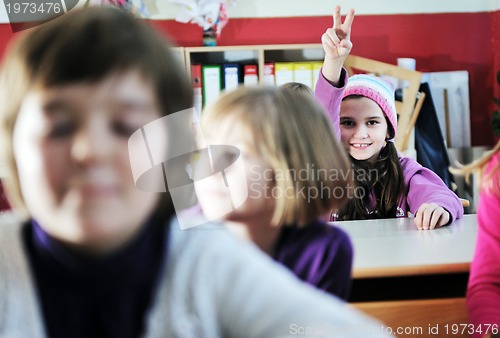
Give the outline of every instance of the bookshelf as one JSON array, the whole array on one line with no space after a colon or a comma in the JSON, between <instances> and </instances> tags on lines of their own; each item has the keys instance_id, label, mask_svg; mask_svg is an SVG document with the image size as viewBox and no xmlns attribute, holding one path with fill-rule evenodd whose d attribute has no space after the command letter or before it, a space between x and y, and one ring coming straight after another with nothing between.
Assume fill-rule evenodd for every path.
<instances>
[{"instance_id":1,"label":"bookshelf","mask_svg":"<svg viewBox=\"0 0 500 338\"><path fill-rule=\"evenodd\" d=\"M186 71L191 74L191 64L219 64L230 63L251 64L257 64L258 68L258 72L259 84L264 84L264 64L270 62L293 62L316 61L322 61L324 57L323 49L321 44L291 44L287 45L257 45L235 46L197 47L184 47Z\"/></svg>"},{"instance_id":2,"label":"bookshelf","mask_svg":"<svg viewBox=\"0 0 500 338\"><path fill-rule=\"evenodd\" d=\"M193 82L194 107L200 112L206 104L213 102L225 90L229 90L239 85L271 85L275 86L285 82L295 81L304 83L313 88L315 83L314 79L319 73L318 61L322 64L324 57L322 44L292 44L290 45L254 45L232 46L194 47L184 47L183 51L186 70ZM304 62L309 69L302 72L303 80L304 76L309 82L299 79L294 79L295 73L293 63ZM280 64L289 68L282 71L277 71ZM314 62L316 66L312 67Z\"/></svg>"}]
</instances>

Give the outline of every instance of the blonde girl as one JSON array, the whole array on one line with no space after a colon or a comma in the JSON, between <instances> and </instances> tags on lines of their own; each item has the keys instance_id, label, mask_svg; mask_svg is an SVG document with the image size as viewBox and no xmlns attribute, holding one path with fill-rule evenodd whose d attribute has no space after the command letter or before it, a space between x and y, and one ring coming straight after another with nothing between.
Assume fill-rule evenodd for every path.
<instances>
[{"instance_id":1,"label":"blonde girl","mask_svg":"<svg viewBox=\"0 0 500 338\"><path fill-rule=\"evenodd\" d=\"M333 208L339 208L350 197L352 185L349 162L343 149L332 133L328 119L321 108L310 95L287 88L241 88L223 96L214 104L205 110L202 117L202 129L207 145L231 145L238 149L244 162L244 175L233 170L226 171L224 176L229 186L208 180L197 186L197 195L204 214L210 218L220 215L220 209L226 198L248 192L248 196L243 203L221 217L225 225L238 236L254 243L263 251L288 268L301 279L317 287L343 298L347 297L350 285L352 254L351 244L345 233L333 226L320 221L320 217ZM213 158L215 163L225 160L221 158Z\"/></svg>"}]
</instances>

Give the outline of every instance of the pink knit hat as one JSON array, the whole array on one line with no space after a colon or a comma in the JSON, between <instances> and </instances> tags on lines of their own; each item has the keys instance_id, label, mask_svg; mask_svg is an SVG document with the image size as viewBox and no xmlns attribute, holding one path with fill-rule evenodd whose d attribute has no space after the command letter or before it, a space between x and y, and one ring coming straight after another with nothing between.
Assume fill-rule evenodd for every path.
<instances>
[{"instance_id":1,"label":"pink knit hat","mask_svg":"<svg viewBox=\"0 0 500 338\"><path fill-rule=\"evenodd\" d=\"M391 83L384 79L373 75L361 74L357 74L349 78L343 94L343 98L353 95L359 95L370 98L379 105L390 124L394 132L394 137L397 130L397 116L395 106L395 97L394 88Z\"/></svg>"}]
</instances>

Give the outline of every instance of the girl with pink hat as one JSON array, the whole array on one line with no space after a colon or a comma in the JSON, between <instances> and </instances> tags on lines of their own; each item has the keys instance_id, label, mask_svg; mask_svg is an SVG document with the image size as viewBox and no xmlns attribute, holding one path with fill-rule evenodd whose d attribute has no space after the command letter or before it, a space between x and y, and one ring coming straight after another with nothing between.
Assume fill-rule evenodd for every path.
<instances>
[{"instance_id":1,"label":"girl with pink hat","mask_svg":"<svg viewBox=\"0 0 500 338\"><path fill-rule=\"evenodd\" d=\"M332 220L343 220L406 217L410 211L415 217L415 223L418 229L434 229L448 224L463 215L463 208L459 199L444 183L439 176L412 159L399 156L393 140L397 131L397 118L395 106L394 89L390 83L379 77L365 74L355 75L349 78L343 64L350 52L353 45L350 39L351 27L354 17L354 10L350 10L342 24L340 6L336 6L333 17L333 27L327 29L322 36L322 42L325 53L324 64L315 89L315 95L325 108L332 122L334 129L351 158L353 163L353 175L358 185L357 193L343 209L332 211Z\"/></svg>"}]
</instances>

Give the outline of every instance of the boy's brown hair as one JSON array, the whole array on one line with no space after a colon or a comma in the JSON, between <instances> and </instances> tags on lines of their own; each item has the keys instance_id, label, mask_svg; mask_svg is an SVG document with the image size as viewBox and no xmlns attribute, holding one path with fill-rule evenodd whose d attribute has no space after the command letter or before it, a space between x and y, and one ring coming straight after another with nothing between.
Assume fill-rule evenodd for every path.
<instances>
[{"instance_id":1,"label":"boy's brown hair","mask_svg":"<svg viewBox=\"0 0 500 338\"><path fill-rule=\"evenodd\" d=\"M162 115L168 115L192 107L192 92L189 80L166 38L162 37L144 22L121 10L111 7L91 7L83 9L76 9L36 28L25 32L9 46L0 69L0 136L0 151L8 170L7 190L10 202L17 207L24 207L19 185L12 147L12 136L20 106L26 94L33 88L46 88L78 83L96 83L110 75L131 70L138 70L152 85Z\"/></svg>"}]
</instances>

